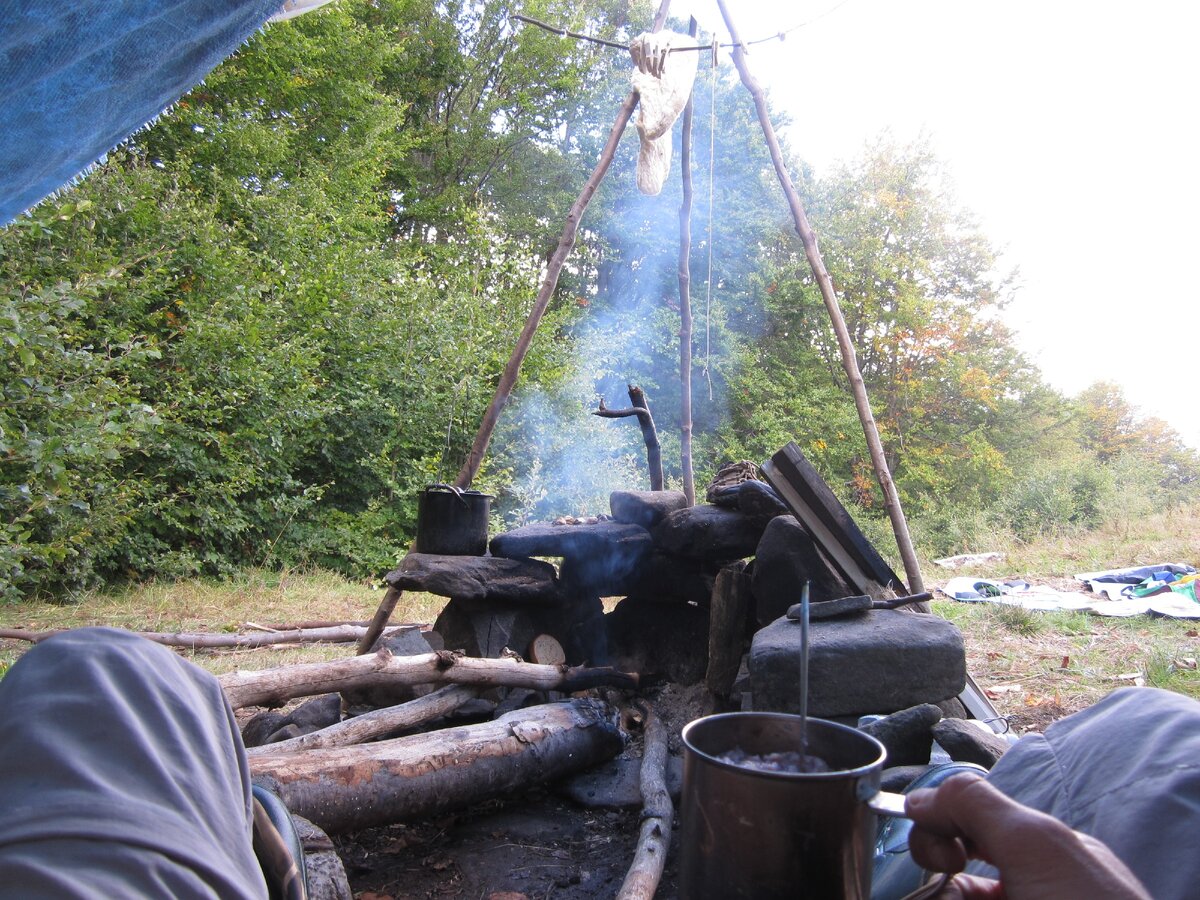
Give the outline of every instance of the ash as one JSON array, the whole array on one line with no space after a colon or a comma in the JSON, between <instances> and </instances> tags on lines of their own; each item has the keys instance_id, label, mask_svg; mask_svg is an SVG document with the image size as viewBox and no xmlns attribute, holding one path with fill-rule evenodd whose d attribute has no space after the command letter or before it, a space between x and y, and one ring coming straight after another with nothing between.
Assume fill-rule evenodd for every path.
<instances>
[{"instance_id":1,"label":"ash","mask_svg":"<svg viewBox=\"0 0 1200 900\"><path fill-rule=\"evenodd\" d=\"M820 757L802 754L798 751L785 751L762 754L748 754L740 748L736 747L715 757L718 760L742 767L759 771L797 774L804 773L820 773L832 771L828 763Z\"/></svg>"}]
</instances>

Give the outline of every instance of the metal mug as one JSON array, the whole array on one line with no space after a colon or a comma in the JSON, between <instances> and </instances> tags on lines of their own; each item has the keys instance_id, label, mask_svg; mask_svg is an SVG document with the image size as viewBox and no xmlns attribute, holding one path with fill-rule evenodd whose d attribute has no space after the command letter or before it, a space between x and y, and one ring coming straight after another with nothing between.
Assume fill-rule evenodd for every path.
<instances>
[{"instance_id":1,"label":"metal mug","mask_svg":"<svg viewBox=\"0 0 1200 900\"><path fill-rule=\"evenodd\" d=\"M807 753L823 758L834 771L818 773L763 772L717 758L735 748L752 755L800 750L802 718L790 714L759 712L717 714L693 721L683 729L684 769L681 810L680 891L681 900L729 900L733 898L835 900L868 900L870 893L877 813L903 815L904 796L879 791L886 750L878 740L849 726L810 717L807 722Z\"/></svg>"}]
</instances>

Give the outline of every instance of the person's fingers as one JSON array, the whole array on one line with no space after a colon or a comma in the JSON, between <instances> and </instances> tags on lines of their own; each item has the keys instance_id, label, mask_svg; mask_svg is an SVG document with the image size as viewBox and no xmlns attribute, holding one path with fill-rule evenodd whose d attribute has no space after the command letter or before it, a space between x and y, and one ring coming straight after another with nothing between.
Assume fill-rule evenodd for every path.
<instances>
[{"instance_id":1,"label":"person's fingers","mask_svg":"<svg viewBox=\"0 0 1200 900\"><path fill-rule=\"evenodd\" d=\"M1001 900L1006 896L1003 886L995 880L976 876L967 875L960 873L950 880L942 891L933 900Z\"/></svg>"},{"instance_id":2,"label":"person's fingers","mask_svg":"<svg viewBox=\"0 0 1200 900\"><path fill-rule=\"evenodd\" d=\"M959 839L965 855L984 859L1001 868L1008 862L1020 862L1032 853L1041 854L1048 839L1063 839L1075 835L1069 828L1051 817L1023 806L1005 795L977 776L964 774L951 777L935 790L916 790L906 798L906 810L915 822L916 847L930 854L930 862L957 863L959 858L952 841ZM960 866L940 870L957 871Z\"/></svg>"},{"instance_id":3,"label":"person's fingers","mask_svg":"<svg viewBox=\"0 0 1200 900\"><path fill-rule=\"evenodd\" d=\"M953 837L946 837L914 827L909 835L908 847L915 861L925 869L938 872L961 872L970 857L960 839Z\"/></svg>"}]
</instances>

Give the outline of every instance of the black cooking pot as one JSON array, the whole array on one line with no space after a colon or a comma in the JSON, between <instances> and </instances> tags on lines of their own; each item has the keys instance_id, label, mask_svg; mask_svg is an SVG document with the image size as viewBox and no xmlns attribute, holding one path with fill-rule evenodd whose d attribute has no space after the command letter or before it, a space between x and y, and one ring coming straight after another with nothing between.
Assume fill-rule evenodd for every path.
<instances>
[{"instance_id":1,"label":"black cooking pot","mask_svg":"<svg viewBox=\"0 0 1200 900\"><path fill-rule=\"evenodd\" d=\"M445 555L485 555L488 543L488 525L491 495L471 490L466 491L444 484L433 484L423 490L418 499L417 535L414 547L416 552Z\"/></svg>"}]
</instances>

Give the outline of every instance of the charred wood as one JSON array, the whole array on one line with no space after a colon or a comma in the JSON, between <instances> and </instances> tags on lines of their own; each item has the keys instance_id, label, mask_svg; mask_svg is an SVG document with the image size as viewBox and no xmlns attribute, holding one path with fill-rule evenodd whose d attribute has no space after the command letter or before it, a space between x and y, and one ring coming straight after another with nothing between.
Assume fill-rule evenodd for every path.
<instances>
[{"instance_id":1,"label":"charred wood","mask_svg":"<svg viewBox=\"0 0 1200 900\"><path fill-rule=\"evenodd\" d=\"M290 810L332 833L418 819L529 788L596 764L619 753L623 744L615 713L609 705L589 698L522 709L495 721L357 746L257 756L250 759L251 775L277 793Z\"/></svg>"}]
</instances>

